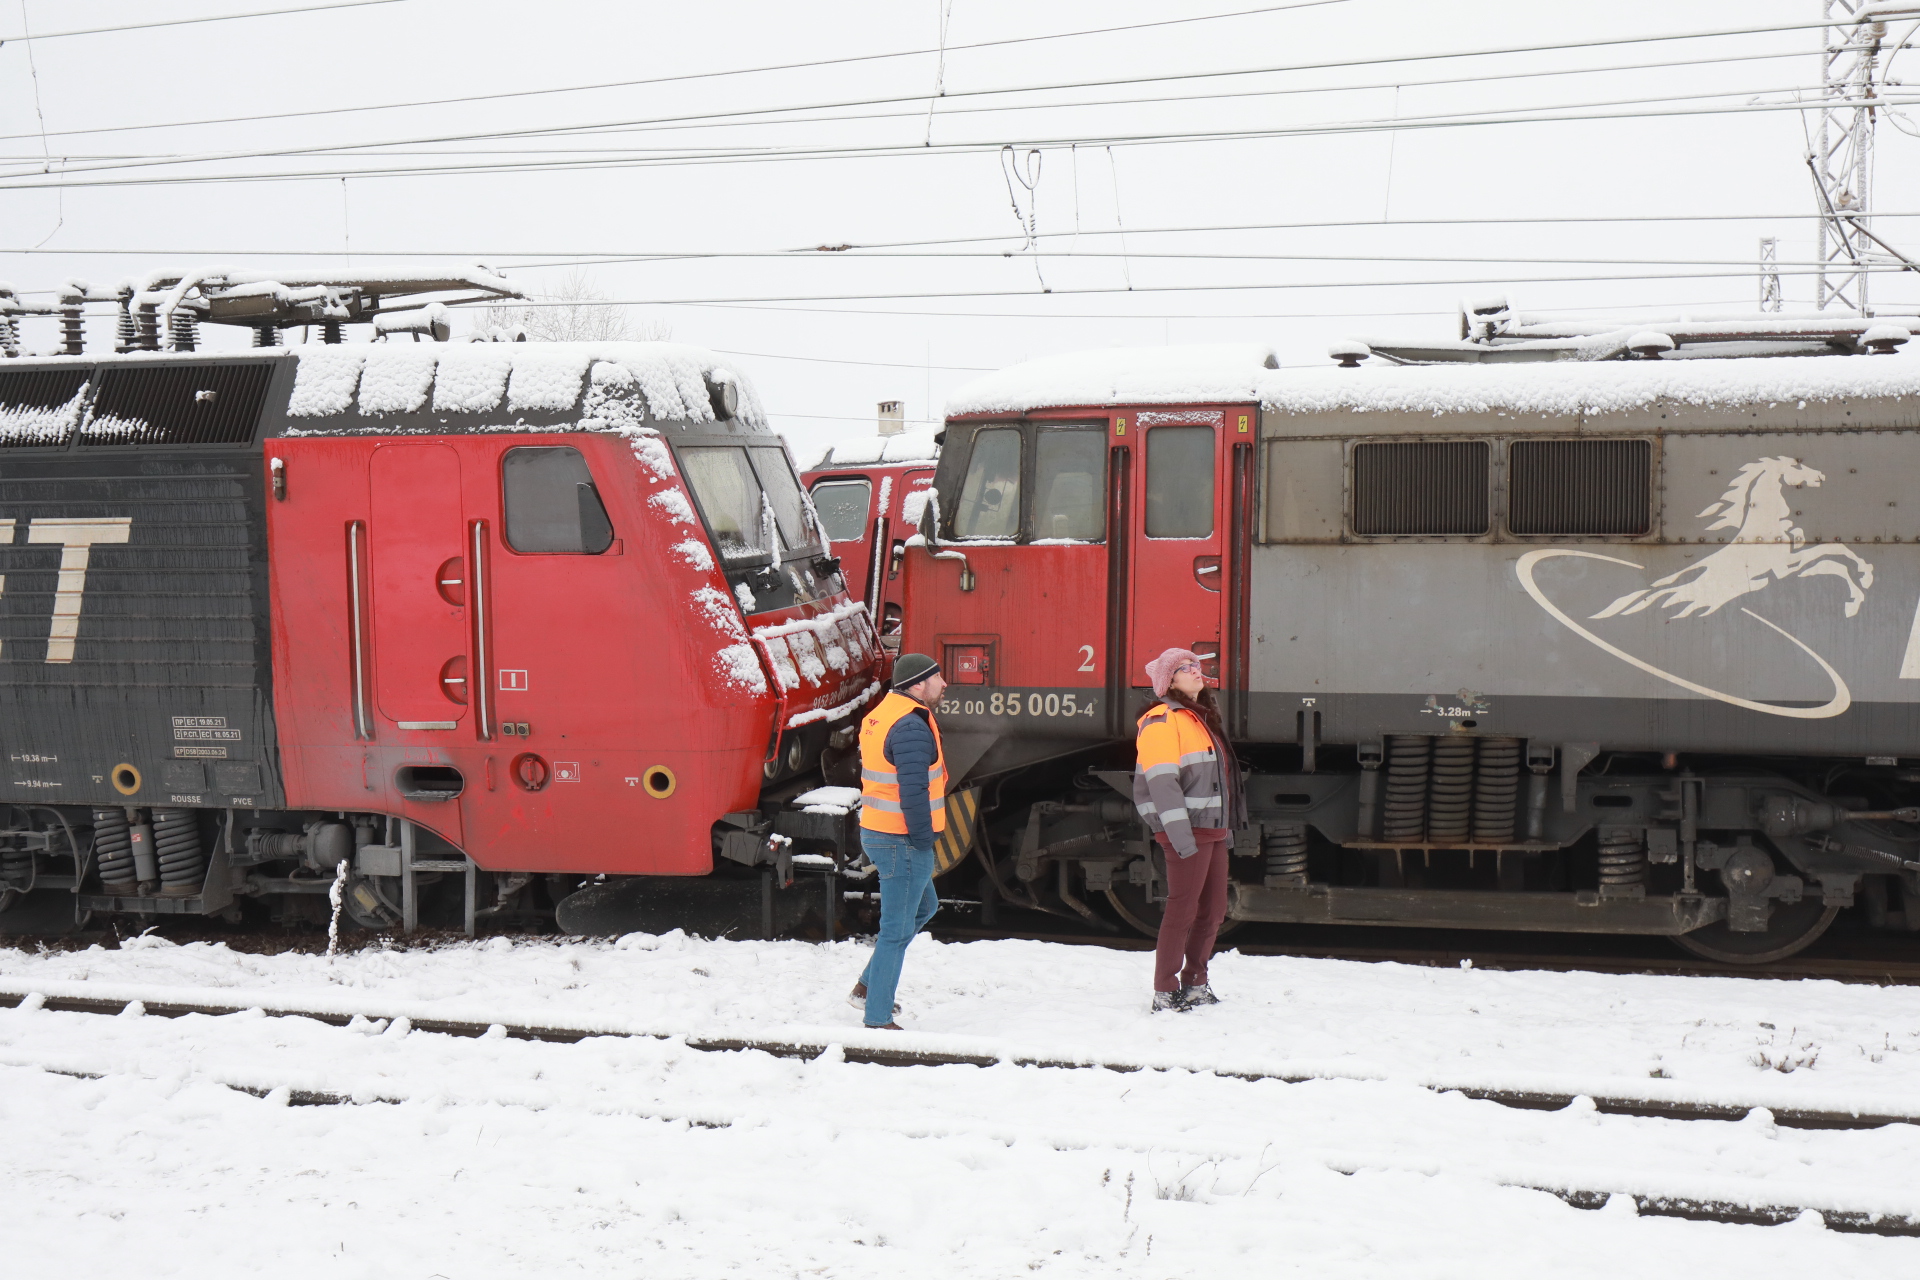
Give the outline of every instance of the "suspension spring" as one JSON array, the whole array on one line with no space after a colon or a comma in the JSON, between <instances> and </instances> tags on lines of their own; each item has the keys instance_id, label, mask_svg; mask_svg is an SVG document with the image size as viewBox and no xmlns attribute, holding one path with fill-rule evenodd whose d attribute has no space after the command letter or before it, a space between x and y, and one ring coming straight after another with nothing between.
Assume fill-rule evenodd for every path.
<instances>
[{"instance_id":1,"label":"suspension spring","mask_svg":"<svg viewBox=\"0 0 1920 1280\"><path fill-rule=\"evenodd\" d=\"M1603 827L1598 831L1599 851L1599 886L1603 896L1631 897L1644 895L1648 872L1648 857L1640 831L1634 828L1622 827Z\"/></svg>"},{"instance_id":2,"label":"suspension spring","mask_svg":"<svg viewBox=\"0 0 1920 1280\"><path fill-rule=\"evenodd\" d=\"M24 888L31 885L35 874L34 853L25 849L9 847L0 850L0 887Z\"/></svg>"},{"instance_id":3,"label":"suspension spring","mask_svg":"<svg viewBox=\"0 0 1920 1280\"><path fill-rule=\"evenodd\" d=\"M1428 828L1429 839L1435 842L1448 841L1466 842L1470 830L1474 769L1474 740L1469 737L1440 738L1434 745Z\"/></svg>"},{"instance_id":4,"label":"suspension spring","mask_svg":"<svg viewBox=\"0 0 1920 1280\"><path fill-rule=\"evenodd\" d=\"M1515 835L1518 810L1522 749L1521 741L1516 738L1482 738L1478 745L1473 811L1473 836L1475 845L1499 844L1512 841Z\"/></svg>"},{"instance_id":5,"label":"suspension spring","mask_svg":"<svg viewBox=\"0 0 1920 1280\"><path fill-rule=\"evenodd\" d=\"M110 893L133 894L137 889L137 879L133 857L130 822L124 809L102 807L93 811L95 860L103 883Z\"/></svg>"},{"instance_id":6,"label":"suspension spring","mask_svg":"<svg viewBox=\"0 0 1920 1280\"><path fill-rule=\"evenodd\" d=\"M1308 868L1308 832L1304 823L1266 824L1261 842L1264 859L1264 883L1266 887L1303 886L1307 884Z\"/></svg>"},{"instance_id":7,"label":"suspension spring","mask_svg":"<svg viewBox=\"0 0 1920 1280\"><path fill-rule=\"evenodd\" d=\"M186 809L154 807L151 812L155 848L163 893L186 896L198 892L203 883L206 865L195 812Z\"/></svg>"},{"instance_id":8,"label":"suspension spring","mask_svg":"<svg viewBox=\"0 0 1920 1280\"><path fill-rule=\"evenodd\" d=\"M1385 840L1421 840L1425 834L1427 793L1433 743L1432 738L1424 735L1403 735L1390 738L1388 746L1386 797L1382 835Z\"/></svg>"}]
</instances>

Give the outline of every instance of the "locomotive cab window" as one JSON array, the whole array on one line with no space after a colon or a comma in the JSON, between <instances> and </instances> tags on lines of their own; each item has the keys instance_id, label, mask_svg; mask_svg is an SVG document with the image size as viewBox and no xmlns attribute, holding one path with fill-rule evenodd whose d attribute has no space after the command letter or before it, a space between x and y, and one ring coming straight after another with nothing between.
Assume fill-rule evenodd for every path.
<instances>
[{"instance_id":1,"label":"locomotive cab window","mask_svg":"<svg viewBox=\"0 0 1920 1280\"><path fill-rule=\"evenodd\" d=\"M1023 432L1017 427L981 429L974 437L957 508L951 518L950 536L960 539L994 538L1013 539L1020 533L1020 491L1023 462Z\"/></svg>"},{"instance_id":2,"label":"locomotive cab window","mask_svg":"<svg viewBox=\"0 0 1920 1280\"><path fill-rule=\"evenodd\" d=\"M1484 535L1489 531L1490 449L1486 441L1393 441L1354 444L1352 454L1352 521L1354 534L1365 536L1417 536Z\"/></svg>"},{"instance_id":3,"label":"locomotive cab window","mask_svg":"<svg viewBox=\"0 0 1920 1280\"><path fill-rule=\"evenodd\" d=\"M754 446L750 451L759 482L774 515L779 537L785 550L798 551L813 545L817 540L808 526L804 513L802 492L784 448L777 445Z\"/></svg>"},{"instance_id":4,"label":"locomotive cab window","mask_svg":"<svg viewBox=\"0 0 1920 1280\"><path fill-rule=\"evenodd\" d=\"M613 540L612 526L583 456L572 447L523 447L508 450L503 459L503 479L506 541L510 548L519 553L599 555L609 549Z\"/></svg>"},{"instance_id":5,"label":"locomotive cab window","mask_svg":"<svg viewBox=\"0 0 1920 1280\"><path fill-rule=\"evenodd\" d=\"M1215 495L1215 430L1205 426L1164 426L1150 429L1146 436L1146 536L1157 538L1207 538L1213 534Z\"/></svg>"},{"instance_id":6,"label":"locomotive cab window","mask_svg":"<svg viewBox=\"0 0 1920 1280\"><path fill-rule=\"evenodd\" d=\"M866 534L871 500L871 483L864 479L852 480L830 480L817 483L809 493L830 541L835 542L861 541Z\"/></svg>"},{"instance_id":7,"label":"locomotive cab window","mask_svg":"<svg viewBox=\"0 0 1920 1280\"><path fill-rule=\"evenodd\" d=\"M1529 440L1510 444L1508 529L1515 535L1643 535L1651 528L1651 442L1644 440Z\"/></svg>"},{"instance_id":8,"label":"locomotive cab window","mask_svg":"<svg viewBox=\"0 0 1920 1280\"><path fill-rule=\"evenodd\" d=\"M723 559L732 565L774 555L772 522L769 505L743 447L686 447L678 450L681 466Z\"/></svg>"},{"instance_id":9,"label":"locomotive cab window","mask_svg":"<svg viewBox=\"0 0 1920 1280\"><path fill-rule=\"evenodd\" d=\"M1105 536L1105 481L1106 435L1103 426L1092 429L1043 429L1036 439L1032 537L1037 540L1098 541Z\"/></svg>"}]
</instances>

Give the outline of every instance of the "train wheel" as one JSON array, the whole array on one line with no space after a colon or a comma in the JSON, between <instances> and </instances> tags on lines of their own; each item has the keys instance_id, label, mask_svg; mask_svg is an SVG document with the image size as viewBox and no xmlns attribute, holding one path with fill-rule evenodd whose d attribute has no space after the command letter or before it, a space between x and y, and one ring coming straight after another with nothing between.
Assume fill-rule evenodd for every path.
<instances>
[{"instance_id":1,"label":"train wheel","mask_svg":"<svg viewBox=\"0 0 1920 1280\"><path fill-rule=\"evenodd\" d=\"M1146 887L1129 883L1117 883L1105 890L1108 900L1122 920L1141 934L1150 937L1157 937L1162 916L1162 904L1148 901ZM1240 927L1243 921L1229 919L1222 922L1217 936L1223 940Z\"/></svg>"},{"instance_id":2,"label":"train wheel","mask_svg":"<svg viewBox=\"0 0 1920 1280\"><path fill-rule=\"evenodd\" d=\"M1837 915L1839 908L1808 897L1795 904L1776 906L1765 933L1737 933L1730 931L1725 922L1718 922L1672 939L1683 949L1697 956L1727 964L1761 964L1785 958L1801 951L1823 935Z\"/></svg>"}]
</instances>

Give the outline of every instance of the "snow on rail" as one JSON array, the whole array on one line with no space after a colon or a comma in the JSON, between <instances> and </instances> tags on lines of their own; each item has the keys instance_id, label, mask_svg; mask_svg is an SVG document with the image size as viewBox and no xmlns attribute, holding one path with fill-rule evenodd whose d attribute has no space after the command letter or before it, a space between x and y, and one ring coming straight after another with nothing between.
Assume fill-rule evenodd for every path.
<instances>
[{"instance_id":1,"label":"snow on rail","mask_svg":"<svg viewBox=\"0 0 1920 1280\"><path fill-rule=\"evenodd\" d=\"M1548 361L1517 364L1456 364L1414 367L1393 366L1274 368L1266 347L1222 345L1105 350L1038 359L971 380L948 398L950 415L1022 412L1040 408L1102 405L1256 403L1274 412L1384 411L1441 415L1460 413L1566 414L1620 412L1662 403L1721 406L1899 398L1920 395L1920 352L1880 356L1762 357L1725 360Z\"/></svg>"},{"instance_id":2,"label":"snow on rail","mask_svg":"<svg viewBox=\"0 0 1920 1280\"><path fill-rule=\"evenodd\" d=\"M842 999L868 952L860 943L709 941L675 933L602 940L492 940L407 950L370 949L337 957L235 953L220 945L131 938L119 948L42 954L0 949L0 992L559 1027L593 1033L831 1044L953 1055L1226 1072L1257 1076L1388 1081L1430 1088L1633 1099L1661 1103L1920 1117L1920 988L1881 988L1832 982L1452 969L1225 953L1214 961L1214 984L1228 1003L1190 1018L1147 1015L1151 955L1014 940L947 944L924 938L914 943L901 998L908 1008L908 1035L867 1033Z\"/></svg>"}]
</instances>

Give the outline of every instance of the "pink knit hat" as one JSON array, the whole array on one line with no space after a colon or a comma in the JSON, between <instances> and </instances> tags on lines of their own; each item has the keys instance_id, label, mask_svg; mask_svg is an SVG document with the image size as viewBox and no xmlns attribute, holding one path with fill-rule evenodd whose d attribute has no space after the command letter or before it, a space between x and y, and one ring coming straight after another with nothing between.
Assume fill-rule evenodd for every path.
<instances>
[{"instance_id":1,"label":"pink knit hat","mask_svg":"<svg viewBox=\"0 0 1920 1280\"><path fill-rule=\"evenodd\" d=\"M1186 663L1200 663L1200 658L1194 652L1181 648L1170 648L1146 664L1144 669L1150 680L1157 697L1166 698L1171 679L1176 669Z\"/></svg>"}]
</instances>

